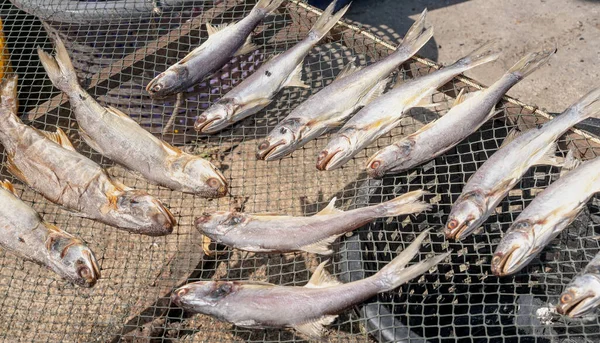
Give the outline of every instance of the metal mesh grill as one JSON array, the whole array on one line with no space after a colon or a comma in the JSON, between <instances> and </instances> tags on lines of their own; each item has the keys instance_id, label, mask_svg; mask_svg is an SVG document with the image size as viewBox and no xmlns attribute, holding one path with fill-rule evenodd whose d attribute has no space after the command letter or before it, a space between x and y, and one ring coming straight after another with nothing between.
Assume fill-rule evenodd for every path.
<instances>
[{"instance_id":1,"label":"metal mesh grill","mask_svg":"<svg viewBox=\"0 0 600 343\"><path fill-rule=\"evenodd\" d=\"M0 252L0 336L7 341L64 342L103 341L150 341L213 342L221 341L280 342L303 341L300 336L289 330L246 330L204 316L184 313L168 301L171 290L184 283L204 279L253 279L285 285L304 285L321 258L306 254L259 255L229 250L218 256L203 256L200 236L192 225L193 218L205 211L237 208L249 212L281 212L293 215L313 215L335 195L342 209L380 202L410 190L425 188L431 192L432 212L374 222L338 242L330 270L344 282L362 278L376 272L426 227L440 228L469 176L494 152L512 127L530 128L548 120L548 115L509 98L501 103L502 113L447 154L411 171L378 181L368 179L363 169L369 155L447 112L449 101L462 87L473 92L479 85L465 78L456 78L432 97L438 108L411 110L400 126L357 155L341 169L324 173L315 169L316 156L331 136L319 138L279 162L256 161L256 144L298 104L330 82L353 55L362 66L386 56L392 50L363 27L340 25L306 58L303 73L311 89L284 89L267 109L214 136L198 136L191 128L195 117L274 53L286 50L303 38L316 19L314 11L302 3L286 2L279 13L258 26L253 40L263 46L254 53L232 59L228 65L185 94L185 100L170 129L163 132L173 114L175 98L152 102L142 88L153 78L208 37L203 23L209 20L214 24L235 21L249 12L256 1L201 1L157 2L163 14L155 15L144 0L139 8L116 13L97 9L108 2L72 2L84 7L84 17L62 15L58 1L17 1L22 8L44 18L67 42L82 83L99 102L122 109L154 134L214 161L223 171L231 186L228 197L211 201L154 186L95 153L77 137L77 124L71 116L68 99L51 86L33 48L39 45L48 51L52 48L41 22L6 2L1 9L13 66L20 78L19 101L23 120L40 129L53 130L58 125L69 134L78 150L106 167L110 174L129 186L146 190L163 200L175 215L179 224L172 235L156 238L133 235L68 213L16 181L18 192L48 221L84 239L99 258L103 278L90 290L69 285L41 267L23 262L9 253ZM432 233L419 258L450 248L455 251L450 258L428 274L341 315L329 329L329 341L389 341L409 337L436 342L583 342L600 340L600 321L568 321L548 313L566 284L600 248L595 232L600 226L600 199L595 197L586 210L538 259L516 276L499 279L490 274L491 253L509 225L537 193L558 177L558 169L537 166L529 171L476 236L459 243L449 243L440 235ZM600 153L599 141L579 131L567 134L560 142L561 154L574 145L588 159ZM397 69L397 78L409 79L436 70L434 63L415 58ZM1 176L14 180L3 168Z\"/></svg>"}]
</instances>

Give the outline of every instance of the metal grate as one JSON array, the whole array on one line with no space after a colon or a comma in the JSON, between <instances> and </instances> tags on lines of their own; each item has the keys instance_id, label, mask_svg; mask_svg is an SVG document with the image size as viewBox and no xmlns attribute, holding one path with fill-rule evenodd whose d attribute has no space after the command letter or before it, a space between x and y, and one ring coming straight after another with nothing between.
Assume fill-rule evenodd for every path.
<instances>
[{"instance_id":1,"label":"metal grate","mask_svg":"<svg viewBox=\"0 0 600 343\"><path fill-rule=\"evenodd\" d=\"M291 109L330 82L353 55L362 66L389 54L391 46L367 31L365 27L343 24L336 27L325 41L313 50L304 63L304 77L312 87L307 90L294 88L282 91L267 109L214 136L198 136L191 128L195 116L259 66L270 54L287 49L303 38L316 19L315 10L300 2L290 1L255 31L254 41L264 46L254 53L233 59L226 67L186 93L186 101L169 132L161 132L172 115L174 100L150 101L142 87L206 38L205 21L216 24L237 20L249 12L256 1L160 1L162 12L159 16L144 4L143 10L114 13L101 22L68 20L56 8L61 1L15 1L24 9L43 17L68 43L82 82L102 104L118 107L164 139L211 159L222 169L231 186L229 196L211 201L153 186L97 154L79 140L67 98L51 86L35 52L36 45L52 50L41 22L6 2L0 8L14 68L20 77L19 100L23 119L36 127L52 131L57 124L69 134L80 152L104 165L114 177L133 187L147 190L169 206L179 223L172 235L156 238L133 235L68 213L16 181L20 195L49 221L83 238L95 252L102 268L102 279L90 290L69 285L40 267L0 251L0 337L6 341L65 342L104 341L146 342L150 341L213 342L221 341L280 342L302 341L302 337L289 330L247 330L200 315L185 313L169 303L170 291L181 284L202 279L252 279L287 285L304 285L321 258L306 254L258 255L228 250L221 256L203 256L200 237L192 225L195 216L205 211L235 208L250 212L282 212L294 215L313 215L335 195L341 208L362 206L419 188L429 189L434 210L425 214L377 221L338 242L331 271L343 281L366 277L382 267L425 227L440 228L468 177L492 154L512 127L530 128L551 118L547 114L509 98L501 103L505 111L447 154L409 172L378 181L368 180L363 168L369 155L448 111L448 100L464 87L471 91L481 86L460 76L432 96L439 106L430 110L413 109L398 127L361 152L341 169L323 173L315 169L316 156L331 136L320 137L281 161L267 162L255 160L256 145ZM594 198L586 210L535 262L515 276L499 279L490 274L491 255L502 234L532 197L558 176L557 169L537 167L530 171L478 234L462 243L449 243L433 232L420 257L451 247L455 252L450 259L428 274L401 287L398 291L380 295L353 311L344 312L329 329L329 341L383 341L411 337L411 341L454 342L587 342L600 340L600 321L566 321L545 311L556 302L563 287L600 249L595 232L600 226L600 198ZM587 159L600 154L600 141L576 129L560 140L561 153L575 145ZM399 68L397 77L406 79L426 74L438 67L431 62L416 57ZM79 6L88 5L87 18L94 17L102 1L78 1ZM2 177L13 178L2 168Z\"/></svg>"}]
</instances>

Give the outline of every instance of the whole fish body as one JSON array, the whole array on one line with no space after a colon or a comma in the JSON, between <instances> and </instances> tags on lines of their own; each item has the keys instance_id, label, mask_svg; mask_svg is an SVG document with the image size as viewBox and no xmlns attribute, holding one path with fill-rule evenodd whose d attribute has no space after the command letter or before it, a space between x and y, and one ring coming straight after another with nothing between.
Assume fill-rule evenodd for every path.
<instances>
[{"instance_id":1,"label":"whole fish body","mask_svg":"<svg viewBox=\"0 0 600 343\"><path fill-rule=\"evenodd\" d=\"M204 215L196 219L195 223L198 230L216 242L242 250L254 252L282 252L304 251L321 254L332 254L331 243L340 236L364 225L377 218L388 217L421 212L429 209L430 205L419 200L425 192L420 190L408 193L389 201L376 205L352 210L344 212L334 207L335 197L325 209L313 216L307 217L301 217L239 213L235 212L218 212Z\"/></svg>"},{"instance_id":2,"label":"whole fish body","mask_svg":"<svg viewBox=\"0 0 600 343\"><path fill-rule=\"evenodd\" d=\"M349 6L344 7L334 15L333 11L337 1L333 1L328 7L310 31L306 38L285 52L272 58L264 64L255 72L221 98L198 117L195 123L195 130L206 133L214 133L227 127L234 123L258 112L270 104L274 96L284 87L309 87L301 80L303 61L310 51L329 31L345 13Z\"/></svg>"},{"instance_id":3,"label":"whole fish body","mask_svg":"<svg viewBox=\"0 0 600 343\"><path fill-rule=\"evenodd\" d=\"M74 114L79 126L80 135L90 147L108 158L132 170L140 173L149 181L174 190L200 195L206 197L221 197L227 193L227 182L219 170L207 160L185 152L157 138L124 113L112 107L103 107L79 85L76 74L64 45L58 36L55 35L56 59L38 48L38 53L44 67L54 85L68 95Z\"/></svg>"},{"instance_id":4,"label":"whole fish body","mask_svg":"<svg viewBox=\"0 0 600 343\"><path fill-rule=\"evenodd\" d=\"M0 185L0 224L2 231L0 238L0 247L24 259L46 267L66 280L82 287L93 287L100 277L100 271L93 253L81 240L49 223L45 222L35 210L18 198L12 185L9 181L2 181Z\"/></svg>"},{"instance_id":5,"label":"whole fish body","mask_svg":"<svg viewBox=\"0 0 600 343\"><path fill-rule=\"evenodd\" d=\"M459 240L465 238L486 221L489 216L500 202L519 181L525 172L534 165L562 165L555 157L556 140L574 125L587 118L600 116L600 88L587 94L561 114L543 125L525 132L513 139L506 139L502 147L489 158L473 175L464 187L462 193L452 207L445 230L447 237Z\"/></svg>"},{"instance_id":6,"label":"whole fish body","mask_svg":"<svg viewBox=\"0 0 600 343\"><path fill-rule=\"evenodd\" d=\"M258 146L257 159L272 160L283 158L313 139L341 125L356 110L379 96L383 91L388 82L387 78L394 69L414 55L433 36L433 28L427 23L426 18L427 11L425 9L419 19L412 25L402 42L394 52L385 58L366 67L360 69L356 68L352 62L347 64L332 83L310 97L296 108L271 131L264 141L260 142Z\"/></svg>"},{"instance_id":7,"label":"whole fish body","mask_svg":"<svg viewBox=\"0 0 600 343\"><path fill-rule=\"evenodd\" d=\"M398 125L401 119L410 108L417 106L424 99L432 94L436 89L450 81L458 74L482 64L495 60L498 55L491 53L489 44L485 44L452 65L429 74L404 83L398 83L395 88L371 102L352 117L335 135L318 157L317 168L321 170L330 170L338 168L344 164L360 151Z\"/></svg>"},{"instance_id":8,"label":"whole fish body","mask_svg":"<svg viewBox=\"0 0 600 343\"><path fill-rule=\"evenodd\" d=\"M457 97L455 104L444 116L424 126L416 132L405 137L391 145L382 149L373 155L367 163L368 174L372 177L380 177L388 173L399 173L420 165L441 155L462 141L477 130L495 114L495 106L501 98L507 91L521 80L547 61L554 51L549 52L543 51L527 55L514 66L502 77L488 88L478 92L470 93L468 97L461 94Z\"/></svg>"},{"instance_id":9,"label":"whole fish body","mask_svg":"<svg viewBox=\"0 0 600 343\"><path fill-rule=\"evenodd\" d=\"M7 155L7 167L9 172L51 201L88 218L102 222L130 232L155 236L170 234L176 222L170 211L157 199L143 191L129 188L112 179L101 166L75 151L65 133L59 129L54 133L38 130L22 123L16 114L16 97L17 77L10 77L3 82L1 90L0 119L0 139Z\"/></svg>"},{"instance_id":10,"label":"whole fish body","mask_svg":"<svg viewBox=\"0 0 600 343\"><path fill-rule=\"evenodd\" d=\"M160 98L179 93L189 88L197 83L210 73L216 71L229 61L235 55L241 55L256 49L250 39L250 35L257 25L263 21L269 14L280 6L283 0L259 0L248 15L235 24L226 24L215 27L208 23L206 24L209 35L208 39L182 59L152 80L146 87L147 92L154 98Z\"/></svg>"},{"instance_id":11,"label":"whole fish body","mask_svg":"<svg viewBox=\"0 0 600 343\"><path fill-rule=\"evenodd\" d=\"M525 267L555 238L576 218L591 197L596 193L600 192L600 157L584 163L575 169L567 173L536 196L517 218L506 233L497 247L491 263L492 271L495 275L502 276L513 274ZM600 101L597 107L600 111ZM565 163L563 168L568 168Z\"/></svg>"},{"instance_id":12,"label":"whole fish body","mask_svg":"<svg viewBox=\"0 0 600 343\"><path fill-rule=\"evenodd\" d=\"M174 291L171 301L186 310L210 315L220 320L229 322L242 327L255 328L282 327L292 327L310 337L319 337L323 334L324 326L330 324L341 311L362 302L379 293L389 291L424 273L447 257L449 253L441 254L406 268L406 264L418 253L421 243L427 235L427 231L422 234L391 262L374 275L362 280L341 284L324 273L325 262L318 267L306 286L302 287L292 286L279 286L269 283L250 281L202 281L188 284Z\"/></svg>"},{"instance_id":13,"label":"whole fish body","mask_svg":"<svg viewBox=\"0 0 600 343\"><path fill-rule=\"evenodd\" d=\"M600 304L600 251L595 256L584 269L582 273L576 276L567 286L561 295L559 304L556 305L557 312L572 318L582 317L592 313Z\"/></svg>"}]
</instances>

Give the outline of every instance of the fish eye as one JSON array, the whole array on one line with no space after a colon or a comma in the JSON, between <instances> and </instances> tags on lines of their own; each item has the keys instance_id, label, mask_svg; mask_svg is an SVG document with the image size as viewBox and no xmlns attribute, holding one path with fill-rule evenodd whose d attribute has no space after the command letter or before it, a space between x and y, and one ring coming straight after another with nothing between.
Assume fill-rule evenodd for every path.
<instances>
[{"instance_id":1,"label":"fish eye","mask_svg":"<svg viewBox=\"0 0 600 343\"><path fill-rule=\"evenodd\" d=\"M457 228L459 224L457 220L455 219L453 219L449 221L447 225L448 229L453 230Z\"/></svg>"},{"instance_id":2,"label":"fish eye","mask_svg":"<svg viewBox=\"0 0 600 343\"><path fill-rule=\"evenodd\" d=\"M374 161L371 164L371 169L377 169L381 164L382 163L378 160Z\"/></svg>"},{"instance_id":3,"label":"fish eye","mask_svg":"<svg viewBox=\"0 0 600 343\"><path fill-rule=\"evenodd\" d=\"M224 283L220 285L212 292L211 297L215 299L218 299L223 297L231 293L232 289L232 285L229 283Z\"/></svg>"},{"instance_id":4,"label":"fish eye","mask_svg":"<svg viewBox=\"0 0 600 343\"><path fill-rule=\"evenodd\" d=\"M220 187L221 185L221 184L218 179L214 178L210 178L207 180L207 184L212 188L216 188L215 189Z\"/></svg>"},{"instance_id":5,"label":"fish eye","mask_svg":"<svg viewBox=\"0 0 600 343\"><path fill-rule=\"evenodd\" d=\"M258 147L259 150L263 150L267 149L270 145L268 141L267 142L266 140L261 143L260 144Z\"/></svg>"},{"instance_id":6,"label":"fish eye","mask_svg":"<svg viewBox=\"0 0 600 343\"><path fill-rule=\"evenodd\" d=\"M91 270L86 266L82 266L82 267L78 269L78 275L83 278L86 279L90 278L92 276L91 274Z\"/></svg>"},{"instance_id":7,"label":"fish eye","mask_svg":"<svg viewBox=\"0 0 600 343\"><path fill-rule=\"evenodd\" d=\"M567 294L562 295L560 300L562 304L563 303L568 303L572 300L572 296L571 295L567 293Z\"/></svg>"},{"instance_id":8,"label":"fish eye","mask_svg":"<svg viewBox=\"0 0 600 343\"><path fill-rule=\"evenodd\" d=\"M236 225L242 222L243 218L241 216L237 215L232 215L230 218L228 223L226 224L229 225Z\"/></svg>"}]
</instances>

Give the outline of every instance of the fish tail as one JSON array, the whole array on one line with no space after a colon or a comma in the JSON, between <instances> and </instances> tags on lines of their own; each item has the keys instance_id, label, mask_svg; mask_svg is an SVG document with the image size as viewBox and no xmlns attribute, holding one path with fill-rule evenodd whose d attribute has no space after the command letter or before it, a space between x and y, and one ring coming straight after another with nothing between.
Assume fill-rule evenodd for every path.
<instances>
[{"instance_id":1,"label":"fish tail","mask_svg":"<svg viewBox=\"0 0 600 343\"><path fill-rule=\"evenodd\" d=\"M38 47L38 55L50 79L55 86L65 93L70 94L79 87L78 79L70 58L62 40L55 34L54 39L56 53L54 57L42 50L41 47Z\"/></svg>"},{"instance_id":2,"label":"fish tail","mask_svg":"<svg viewBox=\"0 0 600 343\"><path fill-rule=\"evenodd\" d=\"M511 74L516 76L521 79L527 76L544 64L558 51L556 47L550 50L543 50L529 53L508 70L507 74Z\"/></svg>"},{"instance_id":3,"label":"fish tail","mask_svg":"<svg viewBox=\"0 0 600 343\"><path fill-rule=\"evenodd\" d=\"M576 103L571 107L576 107L579 109L578 114L579 112L582 120L589 118L600 118L600 88L596 88L588 93L584 96Z\"/></svg>"},{"instance_id":4,"label":"fish tail","mask_svg":"<svg viewBox=\"0 0 600 343\"><path fill-rule=\"evenodd\" d=\"M403 56L411 56L421 49L421 47L427 43L433 35L433 26L427 22L427 9L425 9L420 16L407 32L402 42L398 47L394 54L399 54Z\"/></svg>"},{"instance_id":5,"label":"fish tail","mask_svg":"<svg viewBox=\"0 0 600 343\"><path fill-rule=\"evenodd\" d=\"M259 11L265 16L269 14L279 8L283 1L284 0L259 0L253 9L254 10Z\"/></svg>"},{"instance_id":6,"label":"fish tail","mask_svg":"<svg viewBox=\"0 0 600 343\"><path fill-rule=\"evenodd\" d=\"M480 65L494 61L499 57L499 52L492 47L496 44L496 40L490 40L479 47L466 56L460 59L453 64L453 66L456 66L466 70L473 68Z\"/></svg>"},{"instance_id":7,"label":"fish tail","mask_svg":"<svg viewBox=\"0 0 600 343\"><path fill-rule=\"evenodd\" d=\"M408 267L405 265L416 256L419 252L421 244L428 234L430 230L425 230L403 251L395 258L374 275L376 282L380 287L380 292L389 291L394 289L414 278L426 272L430 269L438 264L449 255L451 251L441 254L435 256Z\"/></svg>"},{"instance_id":8,"label":"fish tail","mask_svg":"<svg viewBox=\"0 0 600 343\"><path fill-rule=\"evenodd\" d=\"M431 205L420 200L423 195L428 193L423 190L417 190L405 194L383 203L377 205L380 214L379 217L389 217L407 214L423 212L430 209Z\"/></svg>"},{"instance_id":9,"label":"fish tail","mask_svg":"<svg viewBox=\"0 0 600 343\"><path fill-rule=\"evenodd\" d=\"M17 74L12 74L12 75L5 77L0 85L0 105L2 109L0 117L12 116L16 116L18 109L18 100L17 93L18 79Z\"/></svg>"},{"instance_id":10,"label":"fish tail","mask_svg":"<svg viewBox=\"0 0 600 343\"><path fill-rule=\"evenodd\" d=\"M349 4L342 8L334 14L334 10L339 0L335 0L328 6L319 18L312 28L309 34L319 40L325 36L335 25L341 18L346 12L350 6Z\"/></svg>"}]
</instances>

